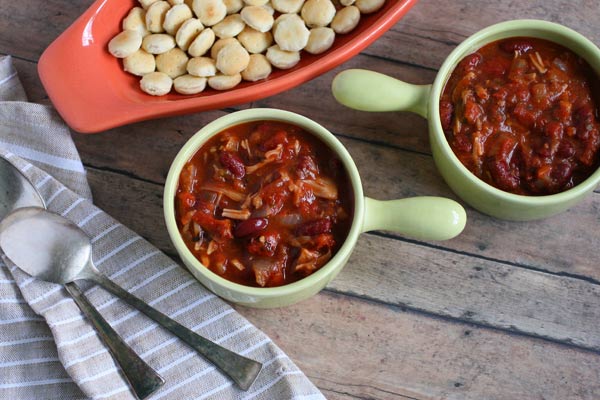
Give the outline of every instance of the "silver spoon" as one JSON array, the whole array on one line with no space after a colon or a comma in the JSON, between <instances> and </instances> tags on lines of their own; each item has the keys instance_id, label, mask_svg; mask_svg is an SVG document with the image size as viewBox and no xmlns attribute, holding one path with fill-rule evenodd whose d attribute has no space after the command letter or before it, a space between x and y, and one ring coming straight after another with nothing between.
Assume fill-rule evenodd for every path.
<instances>
[{"instance_id":1,"label":"silver spoon","mask_svg":"<svg viewBox=\"0 0 600 400\"><path fill-rule=\"evenodd\" d=\"M126 379L137 398L144 399L154 392L164 384L165 380L131 349L93 306L81 292L75 283L68 283L64 286L76 303L89 320L94 326L100 337L109 349L112 355L120 366ZM0 221L4 219L11 211L24 207L34 207L45 208L44 202L38 191L24 175L8 161L0 156ZM48 281L56 282L53 279L48 279Z\"/></svg>"},{"instance_id":2,"label":"silver spoon","mask_svg":"<svg viewBox=\"0 0 600 400\"><path fill-rule=\"evenodd\" d=\"M11 213L0 224L0 247L13 262L31 275L47 280L65 284L81 279L87 279L93 281L143 312L196 350L232 379L240 388L247 390L252 384L262 368L261 363L242 356L220 346L201 336L158 311L114 283L97 270L92 261L92 246L90 238L76 225L62 216L40 208L22 208Z\"/></svg>"},{"instance_id":3,"label":"silver spoon","mask_svg":"<svg viewBox=\"0 0 600 400\"><path fill-rule=\"evenodd\" d=\"M43 200L35 188L21 172L9 162L0 156L0 220L10 212L15 209L28 206L46 208Z\"/></svg>"}]
</instances>

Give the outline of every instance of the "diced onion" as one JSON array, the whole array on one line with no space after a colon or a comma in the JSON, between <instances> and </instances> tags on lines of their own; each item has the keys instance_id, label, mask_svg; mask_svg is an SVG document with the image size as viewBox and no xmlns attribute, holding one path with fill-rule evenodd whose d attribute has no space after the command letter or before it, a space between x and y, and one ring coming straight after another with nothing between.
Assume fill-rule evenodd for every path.
<instances>
[{"instance_id":1,"label":"diced onion","mask_svg":"<svg viewBox=\"0 0 600 400\"><path fill-rule=\"evenodd\" d=\"M208 245L207 251L207 255L211 255L216 249L217 251L218 245L213 239Z\"/></svg>"},{"instance_id":2,"label":"diced onion","mask_svg":"<svg viewBox=\"0 0 600 400\"><path fill-rule=\"evenodd\" d=\"M314 180L306 180L302 181L304 185L310 187L313 191L314 195L318 197L323 198L330 200L334 200L338 198L338 192L337 187L331 179L323 177L321 177Z\"/></svg>"},{"instance_id":3,"label":"diced onion","mask_svg":"<svg viewBox=\"0 0 600 400\"><path fill-rule=\"evenodd\" d=\"M286 214L280 217L279 220L281 224L289 226L293 226L298 225L301 221L302 223L302 217L300 214L296 213L289 213L291 214Z\"/></svg>"},{"instance_id":4,"label":"diced onion","mask_svg":"<svg viewBox=\"0 0 600 400\"><path fill-rule=\"evenodd\" d=\"M267 283L270 277L271 273L276 265L275 261L265 258L256 259L252 265L252 269L255 275L256 282L259 286L264 287Z\"/></svg>"},{"instance_id":5,"label":"diced onion","mask_svg":"<svg viewBox=\"0 0 600 400\"><path fill-rule=\"evenodd\" d=\"M250 166L246 166L246 174L251 174L255 172L259 169L275 160L273 159L266 159L262 161Z\"/></svg>"},{"instance_id":6,"label":"diced onion","mask_svg":"<svg viewBox=\"0 0 600 400\"><path fill-rule=\"evenodd\" d=\"M223 195L235 201L239 202L243 200L246 196L244 193L238 192L229 188L217 186L211 184L207 184L202 187L202 190L206 190L215 192Z\"/></svg>"},{"instance_id":7,"label":"diced onion","mask_svg":"<svg viewBox=\"0 0 600 400\"><path fill-rule=\"evenodd\" d=\"M245 270L245 267L243 263L237 259L234 259L230 261L231 264L239 270L241 271Z\"/></svg>"},{"instance_id":8,"label":"diced onion","mask_svg":"<svg viewBox=\"0 0 600 400\"><path fill-rule=\"evenodd\" d=\"M226 218L228 218L240 220L246 220L250 217L251 213L248 209L240 210L232 209L228 209L224 208L222 212L222 216Z\"/></svg>"}]
</instances>

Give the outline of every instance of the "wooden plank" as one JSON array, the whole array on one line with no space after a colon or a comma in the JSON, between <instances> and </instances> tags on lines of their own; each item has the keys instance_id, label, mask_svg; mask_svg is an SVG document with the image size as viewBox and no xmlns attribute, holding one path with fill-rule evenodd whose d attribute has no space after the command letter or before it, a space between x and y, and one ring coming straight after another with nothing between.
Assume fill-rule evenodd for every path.
<instances>
[{"instance_id":1,"label":"wooden plank","mask_svg":"<svg viewBox=\"0 0 600 400\"><path fill-rule=\"evenodd\" d=\"M468 210L468 226L458 239L435 244L449 249L539 270L590 278L600 282L600 271L594 258L588 256L594 252L600 240L596 227L600 219L600 194L594 194L567 212L547 220L520 223L497 220L481 214L471 209ZM380 199L389 199L420 195L437 195L456 198L438 174L430 156L360 142L343 138L343 142L353 156L362 176L365 194ZM167 121L147 122L148 135L153 135L150 147L143 137L127 135L120 131L91 137L76 137L78 147L83 153L83 158L94 167L108 168L159 184L163 183L170 163L176 152L192 129L188 127L186 134L182 136L174 132L161 138L153 132L166 132L162 127ZM106 194L110 197L118 188L106 186L96 192ZM194 124L191 120L181 117L182 124ZM193 118L210 118L205 112Z\"/></svg>"},{"instance_id":2,"label":"wooden plank","mask_svg":"<svg viewBox=\"0 0 600 400\"><path fill-rule=\"evenodd\" d=\"M363 235L358 242L355 252L345 269L329 286L334 291L369 298L388 304L408 307L435 315L470 321L486 326L518 332L600 351L600 332L596 323L600 320L600 286L580 279L572 279L461 254L450 248L445 251L441 245L432 247L374 235ZM96 204L110 214L117 216L127 226L136 227L136 231L152 243L171 255L175 252L167 236L162 213L162 186L126 178L121 175L103 171L90 170L88 174L93 190Z\"/></svg>"},{"instance_id":3,"label":"wooden plank","mask_svg":"<svg viewBox=\"0 0 600 400\"><path fill-rule=\"evenodd\" d=\"M539 19L562 24L583 34L596 44L600 44L600 33L596 28L596 22L600 16L600 9L595 1L583 0L568 1L564 0L558 1L533 0L524 2L499 1L486 3L484 7L479 0L462 0L458 2L419 1L404 18L387 33L366 49L364 53L437 70L449 53L461 42L469 36L489 25L512 19Z\"/></svg>"},{"instance_id":4,"label":"wooden plank","mask_svg":"<svg viewBox=\"0 0 600 400\"><path fill-rule=\"evenodd\" d=\"M348 263L340 275L329 284L328 288L344 293L372 299L382 302L475 323L584 347L600 352L600 331L597 326L600 319L600 286L577 279L571 279L524 269L463 255L371 235L363 235Z\"/></svg>"},{"instance_id":5,"label":"wooden plank","mask_svg":"<svg viewBox=\"0 0 600 400\"><path fill-rule=\"evenodd\" d=\"M455 323L401 310L397 307L383 307L374 303L323 292L319 295L290 307L271 310L260 310L238 307L237 309L275 341L328 397L342 399L468 399L479 400L483 399L558 400L570 399L589 400L600 398L600 357L595 354L529 338L514 336L461 323Z\"/></svg>"},{"instance_id":6,"label":"wooden plank","mask_svg":"<svg viewBox=\"0 0 600 400\"><path fill-rule=\"evenodd\" d=\"M442 243L442 247L450 247L456 250L538 269L589 277L600 281L600 276L595 261L586 255L594 249L599 240L594 227L599 220L597 211L600 207L598 195L593 195L568 212L553 218L536 222L518 223L495 220L469 209L469 224L460 239ZM352 154L361 173L366 194L381 199L388 199L418 195L438 195L454 197L437 173L429 156L343 139L344 143ZM113 134L88 137L75 136L79 149L84 152L83 157L95 167L116 169L158 183L162 183L174 154L187 137L173 133L166 138L152 137L154 146L147 146L143 137L127 135L114 131ZM161 125L167 121L146 122L148 135L153 135L157 132L165 132ZM196 125L192 120L181 117L182 126ZM208 115L204 113L199 115L208 119L218 114ZM514 250L507 259L507 248ZM183 128L190 132L192 128Z\"/></svg>"},{"instance_id":7,"label":"wooden plank","mask_svg":"<svg viewBox=\"0 0 600 400\"><path fill-rule=\"evenodd\" d=\"M216 110L184 116L167 118L141 122L130 126L117 128L98 134L90 135L74 134L73 138L83 160L88 164L96 168L109 168L117 172L127 174L140 179L161 184L165 181L170 164L184 143L197 131L211 121L228 113Z\"/></svg>"},{"instance_id":8,"label":"wooden plank","mask_svg":"<svg viewBox=\"0 0 600 400\"><path fill-rule=\"evenodd\" d=\"M38 0L28 0L12 1L4 0L1 5L0 14L2 21L0 25L0 53L8 54L31 61L37 61L44 50L56 37L65 30L92 4L93 0L74 1L52 0L44 1L42 6Z\"/></svg>"},{"instance_id":9,"label":"wooden plank","mask_svg":"<svg viewBox=\"0 0 600 400\"><path fill-rule=\"evenodd\" d=\"M593 254L600 241L596 227L600 219L600 194L594 193L582 202L565 213L545 220L526 222L510 222L491 218L469 208L467 226L459 238L446 242L436 243L437 246L532 268L600 280L600 271L597 267L597 261L588 255ZM348 140L344 140L360 171L366 195L382 199L389 199L420 195L438 195L456 198L436 172L434 164L429 156L408 152L399 151L380 146L368 146Z\"/></svg>"},{"instance_id":10,"label":"wooden plank","mask_svg":"<svg viewBox=\"0 0 600 400\"><path fill-rule=\"evenodd\" d=\"M89 170L87 175L94 199L94 204L126 226L132 229L155 246L170 254L176 254L167 233L162 211L162 186L129 178L123 175L105 171Z\"/></svg>"}]
</instances>

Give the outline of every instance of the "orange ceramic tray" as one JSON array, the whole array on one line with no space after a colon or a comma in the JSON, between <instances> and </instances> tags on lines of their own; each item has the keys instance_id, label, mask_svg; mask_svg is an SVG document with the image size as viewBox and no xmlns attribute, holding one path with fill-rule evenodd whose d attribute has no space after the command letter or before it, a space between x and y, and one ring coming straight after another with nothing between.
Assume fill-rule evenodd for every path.
<instances>
[{"instance_id":1,"label":"orange ceramic tray","mask_svg":"<svg viewBox=\"0 0 600 400\"><path fill-rule=\"evenodd\" d=\"M300 63L290 70L274 70L267 80L256 82L243 82L234 89L222 92L208 89L198 95L188 96L172 93L165 96L156 97L145 94L139 88L139 78L123 71L121 61L110 55L107 50L107 45L111 38L119 32L122 19L138 1L132 0L98 0L47 48L40 58L38 70L42 82L52 102L65 121L73 130L83 133L93 133L134 122L168 116L221 108L248 102L273 95L301 84L341 64L364 49L392 26L415 4L418 0L388 0L383 8L374 14L363 16L357 28L349 34L337 36L333 47L326 53L316 56L303 52Z\"/></svg>"}]
</instances>

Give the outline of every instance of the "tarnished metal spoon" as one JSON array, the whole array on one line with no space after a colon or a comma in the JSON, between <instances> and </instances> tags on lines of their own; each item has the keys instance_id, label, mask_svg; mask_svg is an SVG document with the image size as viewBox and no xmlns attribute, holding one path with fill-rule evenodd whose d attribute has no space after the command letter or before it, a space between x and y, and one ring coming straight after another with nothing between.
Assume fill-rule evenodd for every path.
<instances>
[{"instance_id":1,"label":"tarnished metal spoon","mask_svg":"<svg viewBox=\"0 0 600 400\"><path fill-rule=\"evenodd\" d=\"M76 225L62 216L40 208L23 208L10 213L0 224L0 247L13 262L28 273L39 278L65 284L81 279L91 280L124 300L150 317L201 354L232 379L240 388L247 390L252 384L262 368L262 364L233 352L201 336L153 308L146 303L115 284L96 269L92 259L92 246L90 238Z\"/></svg>"},{"instance_id":2,"label":"tarnished metal spoon","mask_svg":"<svg viewBox=\"0 0 600 400\"><path fill-rule=\"evenodd\" d=\"M45 208L44 202L37 190L21 172L9 162L0 156L0 221L12 210L23 207L38 207Z\"/></svg>"},{"instance_id":3,"label":"tarnished metal spoon","mask_svg":"<svg viewBox=\"0 0 600 400\"><path fill-rule=\"evenodd\" d=\"M84 314L93 324L101 339L106 344L114 358L120 366L126 379L133 390L137 398L144 399L154 392L164 384L165 380L131 349L86 298L74 283L66 283L65 287ZM26 177L8 161L0 156L0 221L4 220L6 216L14 210L25 207L37 207L41 209L45 208L44 201L36 189ZM59 283L51 279L43 279L49 281Z\"/></svg>"}]
</instances>

